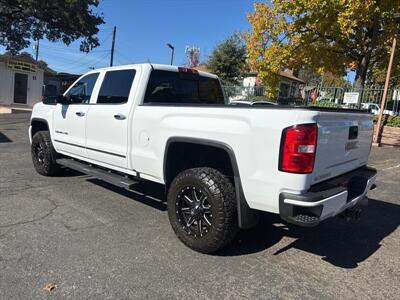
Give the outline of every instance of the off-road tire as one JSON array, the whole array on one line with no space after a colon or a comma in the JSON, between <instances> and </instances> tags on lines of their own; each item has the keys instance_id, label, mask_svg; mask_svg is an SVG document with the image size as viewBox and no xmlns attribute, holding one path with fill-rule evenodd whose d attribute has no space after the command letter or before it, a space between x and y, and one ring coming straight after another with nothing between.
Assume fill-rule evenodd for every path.
<instances>
[{"instance_id":1,"label":"off-road tire","mask_svg":"<svg viewBox=\"0 0 400 300\"><path fill-rule=\"evenodd\" d=\"M49 176L56 175L60 170L60 166L56 162L57 154L53 146L51 140L49 131L39 131L34 134L32 139L31 150L32 159L35 170L40 174L45 176Z\"/></svg>"},{"instance_id":2,"label":"off-road tire","mask_svg":"<svg viewBox=\"0 0 400 300\"><path fill-rule=\"evenodd\" d=\"M238 231L236 198L234 186L229 179L217 170L210 168L196 168L186 170L177 175L170 185L167 199L169 220L174 231L180 240L191 249L203 253L212 253L224 247L232 241ZM180 212L178 196L188 188L190 189L194 187L199 190L200 193L206 197L207 205L212 214L211 225L205 224L209 226L207 231L204 235L200 236L197 231L191 232L186 222L181 220L182 216Z\"/></svg>"}]
</instances>

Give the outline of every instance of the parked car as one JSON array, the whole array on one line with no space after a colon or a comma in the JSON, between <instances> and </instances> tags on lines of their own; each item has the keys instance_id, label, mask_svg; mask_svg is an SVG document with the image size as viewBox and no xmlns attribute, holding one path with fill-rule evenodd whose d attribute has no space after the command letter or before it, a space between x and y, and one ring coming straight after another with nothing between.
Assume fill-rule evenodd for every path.
<instances>
[{"instance_id":1,"label":"parked car","mask_svg":"<svg viewBox=\"0 0 400 300\"><path fill-rule=\"evenodd\" d=\"M371 113L375 115L378 115L380 111L380 106L376 103L362 103L361 106L361 108L367 110ZM384 115L396 116L400 114L400 105L397 107L389 107L389 105L387 105L385 110L383 112Z\"/></svg>"},{"instance_id":2,"label":"parked car","mask_svg":"<svg viewBox=\"0 0 400 300\"><path fill-rule=\"evenodd\" d=\"M181 241L192 249L205 253L212 253L227 245L233 239L239 228L249 228L257 224L260 211L278 214L284 221L303 226L314 226L326 219L338 215L357 216L361 207L367 203L366 193L373 187L377 172L367 166L373 131L372 116L364 111L309 107L285 107L277 105L231 105L225 100L218 76L191 69L165 65L137 64L93 70L80 77L65 93L57 98L57 104L37 103L33 109L29 131L33 164L39 174L49 176L62 172L65 167L77 170L115 185L130 190L143 181L151 181L165 185L169 220L174 231Z\"/></svg>"},{"instance_id":3,"label":"parked car","mask_svg":"<svg viewBox=\"0 0 400 300\"><path fill-rule=\"evenodd\" d=\"M388 111L387 115L388 114L392 116L396 116L400 115L400 101L398 100L392 100L387 102L385 111Z\"/></svg>"}]
</instances>

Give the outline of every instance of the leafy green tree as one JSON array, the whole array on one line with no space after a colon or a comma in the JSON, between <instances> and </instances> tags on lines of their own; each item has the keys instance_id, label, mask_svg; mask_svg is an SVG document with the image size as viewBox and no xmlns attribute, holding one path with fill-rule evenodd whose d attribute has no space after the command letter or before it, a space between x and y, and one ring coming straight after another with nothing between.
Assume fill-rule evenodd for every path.
<instances>
[{"instance_id":1,"label":"leafy green tree","mask_svg":"<svg viewBox=\"0 0 400 300\"><path fill-rule=\"evenodd\" d=\"M307 68L304 68L299 70L299 72L298 77L304 81L307 85L316 86L320 85L323 86L329 86L342 87L351 86L350 82L345 80L344 76L334 74L330 72L326 72L322 74L319 73L311 70Z\"/></svg>"},{"instance_id":2,"label":"leafy green tree","mask_svg":"<svg viewBox=\"0 0 400 300\"><path fill-rule=\"evenodd\" d=\"M7 50L14 54L29 46L32 40L38 40L44 37L53 42L57 41L61 41L67 45L78 39L82 39L80 50L87 52L99 45L98 39L95 35L99 32L98 26L104 23L102 15L97 14L92 10L99 5L99 0L0 0L0 45L5 46Z\"/></svg>"},{"instance_id":3,"label":"leafy green tree","mask_svg":"<svg viewBox=\"0 0 400 300\"><path fill-rule=\"evenodd\" d=\"M298 77L304 81L307 85L316 86L320 84L321 83L322 75L308 68L304 68L299 70Z\"/></svg>"},{"instance_id":4,"label":"leafy green tree","mask_svg":"<svg viewBox=\"0 0 400 300\"><path fill-rule=\"evenodd\" d=\"M223 80L229 82L235 82L243 73L245 69L246 63L246 48L243 42L238 35L232 35L214 48L207 62L207 66L210 71L216 74Z\"/></svg>"},{"instance_id":5,"label":"leafy green tree","mask_svg":"<svg viewBox=\"0 0 400 300\"><path fill-rule=\"evenodd\" d=\"M248 15L248 19L251 25L251 29L246 36L246 41L250 64L257 70L262 81L271 87L271 91L277 93L279 81L276 75L282 68L298 69L302 66L306 66L320 74L328 72L342 76L350 69L356 71L356 86L363 86L373 66L381 66L380 62L384 61L388 56L394 34L397 29L393 14L400 9L400 0L295 0L276 0L269 3L263 2L255 3L255 11Z\"/></svg>"}]
</instances>

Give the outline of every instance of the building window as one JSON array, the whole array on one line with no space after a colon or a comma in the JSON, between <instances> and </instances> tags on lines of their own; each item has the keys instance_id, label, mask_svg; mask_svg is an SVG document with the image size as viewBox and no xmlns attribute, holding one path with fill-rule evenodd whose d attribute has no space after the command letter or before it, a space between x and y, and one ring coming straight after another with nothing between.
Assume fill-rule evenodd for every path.
<instances>
[{"instance_id":1,"label":"building window","mask_svg":"<svg viewBox=\"0 0 400 300\"><path fill-rule=\"evenodd\" d=\"M291 85L290 93L290 97L297 97L297 84L296 82L292 82Z\"/></svg>"},{"instance_id":2,"label":"building window","mask_svg":"<svg viewBox=\"0 0 400 300\"><path fill-rule=\"evenodd\" d=\"M288 98L289 96L290 89L290 85L288 83L282 82L280 84L280 92L279 94L280 98Z\"/></svg>"}]
</instances>

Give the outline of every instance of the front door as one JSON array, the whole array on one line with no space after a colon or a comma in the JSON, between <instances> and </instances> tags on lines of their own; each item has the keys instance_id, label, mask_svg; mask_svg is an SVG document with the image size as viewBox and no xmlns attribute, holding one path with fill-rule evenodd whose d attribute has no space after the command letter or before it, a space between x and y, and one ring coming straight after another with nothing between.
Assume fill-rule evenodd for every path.
<instances>
[{"instance_id":1,"label":"front door","mask_svg":"<svg viewBox=\"0 0 400 300\"><path fill-rule=\"evenodd\" d=\"M83 77L70 88L64 96L69 99L70 104L66 105L61 104L57 104L54 114L53 127L53 135L56 149L71 154L84 157L87 157L86 144L86 138L85 129L90 100L98 77L100 73L92 73Z\"/></svg>"},{"instance_id":2,"label":"front door","mask_svg":"<svg viewBox=\"0 0 400 300\"><path fill-rule=\"evenodd\" d=\"M122 70L109 71L105 73L98 95L96 103L90 106L88 113L86 128L86 144L88 157L97 161L122 168L127 168L128 129L129 119L129 112L132 105L133 98L130 94L131 87L137 70L131 69L124 69Z\"/></svg>"},{"instance_id":3,"label":"front door","mask_svg":"<svg viewBox=\"0 0 400 300\"><path fill-rule=\"evenodd\" d=\"M27 102L27 98L28 80L28 76L27 74L19 73L15 73L14 84L14 103L26 104Z\"/></svg>"}]
</instances>

